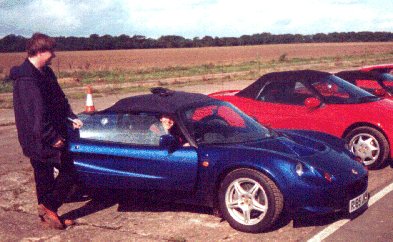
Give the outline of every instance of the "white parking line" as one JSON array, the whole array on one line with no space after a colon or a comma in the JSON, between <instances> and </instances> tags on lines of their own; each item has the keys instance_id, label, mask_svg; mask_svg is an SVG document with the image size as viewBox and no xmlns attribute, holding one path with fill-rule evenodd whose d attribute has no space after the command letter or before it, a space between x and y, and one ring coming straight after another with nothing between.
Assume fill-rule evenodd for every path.
<instances>
[{"instance_id":1,"label":"white parking line","mask_svg":"<svg viewBox=\"0 0 393 242\"><path fill-rule=\"evenodd\" d=\"M336 222L330 225L308 240L308 242L317 242L321 241L325 239L336 231L341 227L350 221L350 219L344 219ZM391 183L383 189L376 194L371 197L369 201L368 206L370 207L376 202L392 191L393 191L393 183Z\"/></svg>"}]
</instances>

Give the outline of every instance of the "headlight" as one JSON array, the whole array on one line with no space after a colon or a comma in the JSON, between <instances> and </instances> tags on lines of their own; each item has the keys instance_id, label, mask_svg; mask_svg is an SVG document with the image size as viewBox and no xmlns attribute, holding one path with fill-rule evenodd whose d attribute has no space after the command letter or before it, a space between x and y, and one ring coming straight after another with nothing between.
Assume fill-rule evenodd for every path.
<instances>
[{"instance_id":1,"label":"headlight","mask_svg":"<svg viewBox=\"0 0 393 242\"><path fill-rule=\"evenodd\" d=\"M306 182L310 182L314 184L326 184L326 182L332 183L335 179L334 175L330 174L330 173L320 169L308 165L301 162L298 162L294 168L295 171L299 178L300 176L302 180Z\"/></svg>"},{"instance_id":2,"label":"headlight","mask_svg":"<svg viewBox=\"0 0 393 242\"><path fill-rule=\"evenodd\" d=\"M300 162L298 163L297 164L295 168L295 170L298 176L302 176L304 172L303 167L303 166Z\"/></svg>"}]
</instances>

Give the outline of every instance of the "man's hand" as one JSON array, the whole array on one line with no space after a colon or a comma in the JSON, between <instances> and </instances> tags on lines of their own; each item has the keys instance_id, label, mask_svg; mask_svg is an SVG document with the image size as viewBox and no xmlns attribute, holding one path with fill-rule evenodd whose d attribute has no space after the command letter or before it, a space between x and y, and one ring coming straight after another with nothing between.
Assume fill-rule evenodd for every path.
<instances>
[{"instance_id":1,"label":"man's hand","mask_svg":"<svg viewBox=\"0 0 393 242\"><path fill-rule=\"evenodd\" d=\"M83 126L83 122L79 119L74 119L68 118L72 123L73 124L73 128L75 129L79 129Z\"/></svg>"},{"instance_id":2,"label":"man's hand","mask_svg":"<svg viewBox=\"0 0 393 242\"><path fill-rule=\"evenodd\" d=\"M83 126L83 122L79 119L74 119L73 126L74 129L79 129Z\"/></svg>"}]
</instances>

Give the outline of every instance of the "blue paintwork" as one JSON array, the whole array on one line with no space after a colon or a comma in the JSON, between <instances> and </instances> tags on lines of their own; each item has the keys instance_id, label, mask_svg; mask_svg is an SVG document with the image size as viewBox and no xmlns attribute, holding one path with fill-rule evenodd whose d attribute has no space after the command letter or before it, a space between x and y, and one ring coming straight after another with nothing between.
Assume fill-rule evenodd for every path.
<instances>
[{"instance_id":1,"label":"blue paintwork","mask_svg":"<svg viewBox=\"0 0 393 242\"><path fill-rule=\"evenodd\" d=\"M70 149L74 156L74 162L78 170L87 184L93 186L100 187L141 189L178 190L183 190L187 191L192 189L196 182L197 168L197 154L194 148L183 148L171 153L163 149L152 147L142 147L132 148L128 145L102 142L94 142L83 140L79 140L71 143Z\"/></svg>"},{"instance_id":2,"label":"blue paintwork","mask_svg":"<svg viewBox=\"0 0 393 242\"><path fill-rule=\"evenodd\" d=\"M283 194L285 207L291 213L326 213L338 211L347 211L349 200L363 193L367 188L368 173L364 167L353 159L353 155L346 149L342 140L326 134L312 131L290 130L279 130L277 135L253 142L226 144L201 144L197 146L185 147L179 147L173 151L162 147L122 144L118 143L81 139L76 131L71 131L71 139L69 147L82 182L89 186L97 187L177 191L187 194L183 201L208 206L213 206L216 198L217 190L220 182L227 173L237 168L249 168L262 172L273 180ZM296 174L295 167L300 162L304 168L304 174L300 176ZM325 171L333 177L331 182L327 181L324 177ZM206 168L201 164L206 161L210 164ZM353 168L359 174L353 175Z\"/></svg>"}]
</instances>

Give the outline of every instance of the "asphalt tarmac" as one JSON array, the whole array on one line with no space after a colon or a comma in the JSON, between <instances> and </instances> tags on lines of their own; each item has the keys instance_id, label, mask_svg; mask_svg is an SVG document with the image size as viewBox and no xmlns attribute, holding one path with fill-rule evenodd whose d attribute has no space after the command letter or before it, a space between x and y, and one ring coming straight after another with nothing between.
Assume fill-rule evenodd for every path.
<instances>
[{"instance_id":1,"label":"asphalt tarmac","mask_svg":"<svg viewBox=\"0 0 393 242\"><path fill-rule=\"evenodd\" d=\"M242 233L231 228L228 223L213 215L212 211L203 207L197 207L186 205L150 200L136 192L119 196L111 194L104 199L93 199L82 196L70 201L62 206L59 212L63 217L71 217L76 219L77 224L64 230L52 230L43 228L40 224L36 210L36 201L32 171L29 161L21 152L17 139L16 130L13 124L13 111L9 109L0 110L0 241L287 241L307 241L311 239L315 239L318 234L325 231L334 231L323 237L322 241L393 241L393 192L388 193L374 203L362 214L354 220L348 221L337 218L320 218L297 222L283 217L272 230L265 233L257 234ZM391 165L380 170L370 171L369 182L369 189L372 198L393 182L393 170ZM98 98L94 99L97 109L106 108L124 95ZM183 90L206 93L224 89L219 85L208 90L204 87L188 87ZM84 100L70 100L75 112L83 111L84 105ZM226 86L225 89L235 89L237 86ZM341 221L346 221L343 225Z\"/></svg>"},{"instance_id":2,"label":"asphalt tarmac","mask_svg":"<svg viewBox=\"0 0 393 242\"><path fill-rule=\"evenodd\" d=\"M381 188L373 191L373 194L368 202L368 208L358 216L351 219L349 218L345 218L331 223L323 227L307 241L309 242L326 241L392 241L393 237L392 231L393 223L392 225L393 219L392 214L393 210L393 206L391 202L393 198L393 182Z\"/></svg>"}]
</instances>

